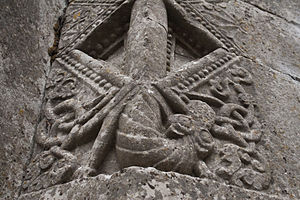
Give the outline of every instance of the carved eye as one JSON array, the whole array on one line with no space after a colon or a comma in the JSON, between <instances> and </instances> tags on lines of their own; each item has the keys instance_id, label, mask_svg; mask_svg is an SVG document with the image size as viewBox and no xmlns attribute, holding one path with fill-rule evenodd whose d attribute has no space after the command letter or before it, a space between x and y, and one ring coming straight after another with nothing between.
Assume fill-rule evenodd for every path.
<instances>
[{"instance_id":1,"label":"carved eye","mask_svg":"<svg viewBox=\"0 0 300 200\"><path fill-rule=\"evenodd\" d=\"M247 73L246 75L246 72L241 69L238 69L237 74L239 76L243 78L246 77Z\"/></svg>"},{"instance_id":2,"label":"carved eye","mask_svg":"<svg viewBox=\"0 0 300 200\"><path fill-rule=\"evenodd\" d=\"M167 137L171 138L175 138L182 137L186 135L190 135L193 131L192 130L194 127L194 122L191 117L192 116L189 116L181 114L176 114L169 117L169 126L166 133Z\"/></svg>"},{"instance_id":3,"label":"carved eye","mask_svg":"<svg viewBox=\"0 0 300 200\"><path fill-rule=\"evenodd\" d=\"M221 85L222 84L218 84L217 83L216 88L219 92L222 92L223 88Z\"/></svg>"}]
</instances>

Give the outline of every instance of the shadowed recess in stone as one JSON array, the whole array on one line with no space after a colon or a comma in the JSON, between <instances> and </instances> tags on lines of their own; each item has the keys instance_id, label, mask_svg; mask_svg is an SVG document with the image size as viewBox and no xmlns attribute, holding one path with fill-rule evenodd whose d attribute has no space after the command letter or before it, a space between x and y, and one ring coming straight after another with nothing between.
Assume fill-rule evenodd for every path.
<instances>
[{"instance_id":1,"label":"shadowed recess in stone","mask_svg":"<svg viewBox=\"0 0 300 200\"><path fill-rule=\"evenodd\" d=\"M101 24L90 33L88 35L84 41L75 47L75 48L80 50L92 56L93 58L105 60L113 53L119 48L123 45L125 36L126 36L129 27L130 19L130 11L132 6L132 2L129 4L125 4L113 13L110 17L105 19Z\"/></svg>"}]
</instances>

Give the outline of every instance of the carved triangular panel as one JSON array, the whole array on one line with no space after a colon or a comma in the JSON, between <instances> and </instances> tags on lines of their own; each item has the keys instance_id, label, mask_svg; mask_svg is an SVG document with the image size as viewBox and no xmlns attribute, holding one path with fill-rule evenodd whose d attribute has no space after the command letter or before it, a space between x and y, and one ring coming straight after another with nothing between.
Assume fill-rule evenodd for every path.
<instances>
[{"instance_id":1,"label":"carved triangular panel","mask_svg":"<svg viewBox=\"0 0 300 200\"><path fill-rule=\"evenodd\" d=\"M83 41L78 44L75 48L80 50L88 54L94 58L99 59L106 60L112 54L116 51L123 46L125 38L129 28L130 18L132 3L128 4L121 5L119 9L114 12L112 12L109 18L104 19L104 21L97 26L85 37ZM92 26L96 24L92 24Z\"/></svg>"},{"instance_id":2,"label":"carved triangular panel","mask_svg":"<svg viewBox=\"0 0 300 200\"><path fill-rule=\"evenodd\" d=\"M206 19L193 5L192 1L158 0L129 0L125 1L74 1L70 6L100 6L113 5L107 15L99 20L95 16L82 32L67 21L66 32L74 32L76 36L65 44L54 63L48 80L42 120L39 124L35 140L37 147L25 178L24 190L28 192L67 182L83 176L94 176L101 173L111 174L123 168L132 166L153 167L165 171L172 171L193 176L212 179L250 189L263 190L268 189L271 178L268 163L258 149L263 132L258 110L255 100L255 92L252 76L248 69L252 63L242 57L239 48ZM68 15L72 15L78 11L70 9ZM69 36L62 34L63 40Z\"/></svg>"},{"instance_id":3,"label":"carved triangular panel","mask_svg":"<svg viewBox=\"0 0 300 200\"><path fill-rule=\"evenodd\" d=\"M62 28L60 43L60 52L66 49L71 48L79 42L83 37L83 36L87 34L100 24L106 19L109 18L112 13L114 13L125 0L108 1L98 0L100 1L79 0L75 0L70 2L70 4L64 17L64 25Z\"/></svg>"}]
</instances>

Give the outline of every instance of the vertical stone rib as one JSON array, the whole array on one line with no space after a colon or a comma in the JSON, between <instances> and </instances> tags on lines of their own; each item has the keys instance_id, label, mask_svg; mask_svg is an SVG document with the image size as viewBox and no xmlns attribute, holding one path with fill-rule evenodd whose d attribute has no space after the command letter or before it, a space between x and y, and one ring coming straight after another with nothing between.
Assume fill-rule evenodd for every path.
<instances>
[{"instance_id":1,"label":"vertical stone rib","mask_svg":"<svg viewBox=\"0 0 300 200\"><path fill-rule=\"evenodd\" d=\"M162 0L136 0L132 10L131 19L126 48L127 48L126 56L127 62L127 66L126 73L136 80L152 80L164 77L166 74L166 59L167 37L167 14L165 6Z\"/></svg>"}]
</instances>

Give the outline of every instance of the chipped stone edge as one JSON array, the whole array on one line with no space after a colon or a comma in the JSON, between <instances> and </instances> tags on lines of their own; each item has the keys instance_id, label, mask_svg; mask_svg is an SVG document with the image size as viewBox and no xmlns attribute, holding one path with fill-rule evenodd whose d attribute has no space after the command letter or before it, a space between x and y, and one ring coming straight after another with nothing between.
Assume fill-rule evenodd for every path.
<instances>
[{"instance_id":1,"label":"chipped stone edge","mask_svg":"<svg viewBox=\"0 0 300 200\"><path fill-rule=\"evenodd\" d=\"M180 174L175 172L163 172L151 167L145 168L137 167L133 166L135 167L130 167L122 170L121 172L117 172L111 175L101 174L95 177L91 177L78 179L64 184L54 186L49 188L34 192L22 194L19 198L20 200L27 199L31 199L32 197L41 199L48 198L47 194L48 196L51 192L51 199L55 200L56 198L61 199L61 197L55 197L57 190L64 186L68 188L74 187L74 185L81 185L83 190L91 190L97 192L97 188L103 183L110 184L114 185L114 182L121 181L123 177L132 177L133 180L135 176L130 176L131 174L140 175L153 175L161 177L168 177L169 179L178 180L182 179L187 180L193 182L201 182L209 187L216 186L220 186L223 188L227 188L231 190L234 189L235 191L231 193L233 194L240 191L247 193L253 197L267 197L276 200L276 199L281 200L288 200L289 198L277 195L269 194L265 193L238 187L236 186L218 182L210 179L202 178L198 178L187 175ZM92 185L88 184L88 182L92 182L97 183ZM99 193L98 196L106 195L104 193ZM198 188L193 188L196 190Z\"/></svg>"}]
</instances>

